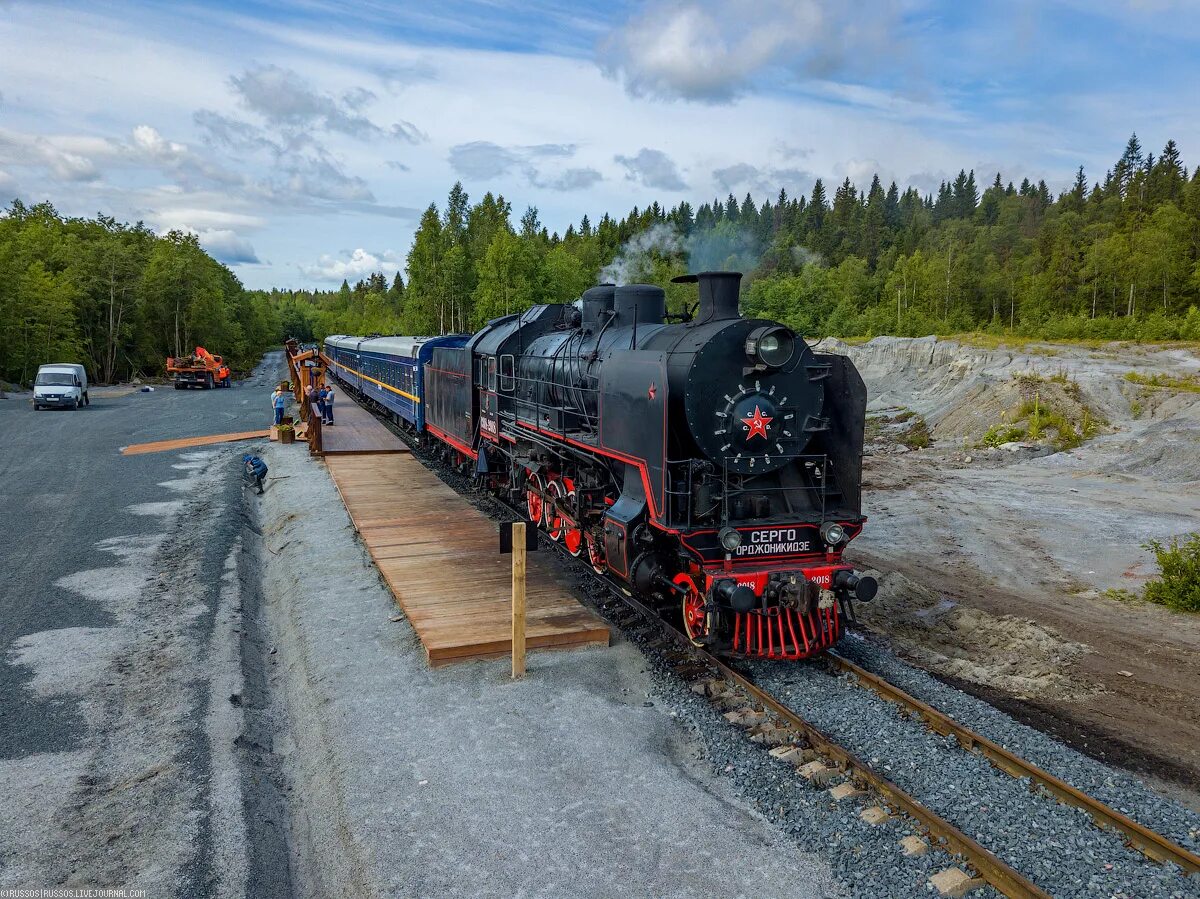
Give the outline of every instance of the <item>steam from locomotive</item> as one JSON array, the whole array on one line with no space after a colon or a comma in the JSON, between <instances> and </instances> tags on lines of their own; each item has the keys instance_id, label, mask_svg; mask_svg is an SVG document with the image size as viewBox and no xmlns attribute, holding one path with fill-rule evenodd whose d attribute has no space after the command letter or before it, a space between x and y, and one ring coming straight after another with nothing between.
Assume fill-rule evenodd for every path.
<instances>
[{"instance_id":1,"label":"steam from locomotive","mask_svg":"<svg viewBox=\"0 0 1200 899\"><path fill-rule=\"evenodd\" d=\"M697 301L689 313L668 315L664 290L652 285L596 286L572 304L549 304L494 320L476 334L433 338L328 337L325 346L337 378L379 404L499 495L524 507L530 520L602 573L621 580L669 616L679 616L690 639L730 654L799 660L835 644L853 613L853 602L871 600L877 585L841 560L846 544L861 531L861 470L866 392L856 368L843 356L815 353L801 337L777 322L743 318L739 311L740 272L706 272L675 279L698 285Z\"/></svg>"}]
</instances>

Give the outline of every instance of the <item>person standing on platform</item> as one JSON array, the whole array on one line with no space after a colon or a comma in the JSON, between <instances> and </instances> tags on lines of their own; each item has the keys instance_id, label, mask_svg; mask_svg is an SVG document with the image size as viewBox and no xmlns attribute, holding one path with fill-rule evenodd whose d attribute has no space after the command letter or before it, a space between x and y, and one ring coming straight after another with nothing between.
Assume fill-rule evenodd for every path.
<instances>
[{"instance_id":1,"label":"person standing on platform","mask_svg":"<svg viewBox=\"0 0 1200 899\"><path fill-rule=\"evenodd\" d=\"M281 387L277 386L272 395L272 404L274 412L274 424L277 426L282 424L286 403L285 395Z\"/></svg>"},{"instance_id":2,"label":"person standing on platform","mask_svg":"<svg viewBox=\"0 0 1200 899\"><path fill-rule=\"evenodd\" d=\"M325 391L324 386L320 386L313 391L312 398L319 414L322 425L326 423L326 414Z\"/></svg>"},{"instance_id":3,"label":"person standing on platform","mask_svg":"<svg viewBox=\"0 0 1200 899\"><path fill-rule=\"evenodd\" d=\"M325 395L325 424L330 425L334 425L334 388L330 385L326 385L324 389Z\"/></svg>"}]
</instances>

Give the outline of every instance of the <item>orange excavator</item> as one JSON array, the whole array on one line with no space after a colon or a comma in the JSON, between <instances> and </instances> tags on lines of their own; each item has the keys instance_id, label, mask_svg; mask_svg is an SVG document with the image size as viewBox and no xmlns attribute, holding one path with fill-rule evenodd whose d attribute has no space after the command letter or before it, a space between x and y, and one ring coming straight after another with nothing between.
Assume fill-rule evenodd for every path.
<instances>
[{"instance_id":1,"label":"orange excavator","mask_svg":"<svg viewBox=\"0 0 1200 899\"><path fill-rule=\"evenodd\" d=\"M221 356L209 353L205 348L197 346L191 356L181 357L168 357L166 361L167 376L173 376L175 389L182 389L194 386L198 386L204 389L211 389L215 387L231 387L231 372Z\"/></svg>"}]
</instances>

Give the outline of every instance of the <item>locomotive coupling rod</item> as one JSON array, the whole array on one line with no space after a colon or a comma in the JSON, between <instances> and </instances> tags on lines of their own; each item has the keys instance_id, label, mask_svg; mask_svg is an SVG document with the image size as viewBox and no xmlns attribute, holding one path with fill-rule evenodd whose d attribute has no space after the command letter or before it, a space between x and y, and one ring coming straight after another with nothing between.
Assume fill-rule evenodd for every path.
<instances>
[{"instance_id":1,"label":"locomotive coupling rod","mask_svg":"<svg viewBox=\"0 0 1200 899\"><path fill-rule=\"evenodd\" d=\"M979 752L997 768L1017 778L1028 777L1031 783L1041 786L1062 803L1088 812L1100 827L1121 832L1132 846L1154 861L1174 863L1190 875L1200 872L1200 856L1179 845L1013 753L876 675L831 650L827 655L837 667L854 675L866 687L885 699L919 714L933 731L943 735L953 735L964 749Z\"/></svg>"}]
</instances>

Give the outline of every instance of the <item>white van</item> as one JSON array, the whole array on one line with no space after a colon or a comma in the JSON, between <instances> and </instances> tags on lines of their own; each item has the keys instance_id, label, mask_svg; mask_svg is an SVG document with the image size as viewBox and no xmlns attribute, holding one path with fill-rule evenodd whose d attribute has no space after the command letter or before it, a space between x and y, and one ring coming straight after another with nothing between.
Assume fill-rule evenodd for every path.
<instances>
[{"instance_id":1,"label":"white van","mask_svg":"<svg viewBox=\"0 0 1200 899\"><path fill-rule=\"evenodd\" d=\"M40 366L34 384L33 406L35 410L52 407L77 409L82 405L90 405L86 372L82 365L74 364L49 364Z\"/></svg>"}]
</instances>

